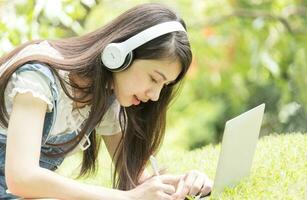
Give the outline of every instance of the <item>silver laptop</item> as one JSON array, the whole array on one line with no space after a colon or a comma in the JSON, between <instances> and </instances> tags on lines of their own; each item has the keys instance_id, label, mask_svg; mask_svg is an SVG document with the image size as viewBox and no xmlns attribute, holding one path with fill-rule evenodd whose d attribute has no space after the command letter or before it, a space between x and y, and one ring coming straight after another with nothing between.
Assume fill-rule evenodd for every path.
<instances>
[{"instance_id":1,"label":"silver laptop","mask_svg":"<svg viewBox=\"0 0 307 200\"><path fill-rule=\"evenodd\" d=\"M230 120L226 122L226 124L223 136L220 154L213 186L212 191L212 196L215 197L219 195L226 187L232 187L236 185L243 177L247 177L249 175L256 146L258 139L263 116L265 107L265 103L258 106ZM202 199L206 199L210 197L199 198Z\"/></svg>"}]
</instances>

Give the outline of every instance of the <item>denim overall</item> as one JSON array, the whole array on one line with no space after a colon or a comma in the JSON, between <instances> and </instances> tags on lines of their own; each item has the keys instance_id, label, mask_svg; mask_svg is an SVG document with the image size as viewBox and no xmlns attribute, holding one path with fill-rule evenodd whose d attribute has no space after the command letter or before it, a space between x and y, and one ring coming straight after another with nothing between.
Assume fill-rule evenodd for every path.
<instances>
[{"instance_id":1,"label":"denim overall","mask_svg":"<svg viewBox=\"0 0 307 200\"><path fill-rule=\"evenodd\" d=\"M53 108L51 112L45 114L45 116L41 146L40 167L42 167L53 171L57 169L58 167L63 161L65 157L48 157L43 154L43 152L46 153L56 154L64 151L70 147L70 145L57 147L51 146L45 143L55 144L62 143L70 140L75 137L77 133L74 131L70 133L65 133L57 135L50 135L52 129L54 125L57 112L57 105L59 93L53 73L49 69L49 68L41 64L37 63L33 63L31 64L26 64L17 69L15 73L19 73L23 71L36 71L42 74L46 77L49 82L50 87L53 99ZM18 199L18 197L8 193L6 193L7 187L5 180L5 175L4 171L5 167L5 159L6 139L6 135L0 133L0 199ZM115 97L114 98L114 94L108 101L108 107L112 103Z\"/></svg>"}]
</instances>

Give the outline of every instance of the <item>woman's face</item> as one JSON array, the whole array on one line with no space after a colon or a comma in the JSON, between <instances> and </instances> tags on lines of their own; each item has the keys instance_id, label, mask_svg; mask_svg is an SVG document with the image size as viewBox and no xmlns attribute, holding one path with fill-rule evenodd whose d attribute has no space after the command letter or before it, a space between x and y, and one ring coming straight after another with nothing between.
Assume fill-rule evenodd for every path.
<instances>
[{"instance_id":1,"label":"woman's face","mask_svg":"<svg viewBox=\"0 0 307 200\"><path fill-rule=\"evenodd\" d=\"M178 61L160 60L149 60L135 59L131 66L124 71L113 73L114 83L113 87L117 99L122 106L127 107L134 105L138 105L141 101L146 102L149 100L154 101L158 101L160 93L163 87L173 81L177 78L181 71L180 63Z\"/></svg>"}]
</instances>

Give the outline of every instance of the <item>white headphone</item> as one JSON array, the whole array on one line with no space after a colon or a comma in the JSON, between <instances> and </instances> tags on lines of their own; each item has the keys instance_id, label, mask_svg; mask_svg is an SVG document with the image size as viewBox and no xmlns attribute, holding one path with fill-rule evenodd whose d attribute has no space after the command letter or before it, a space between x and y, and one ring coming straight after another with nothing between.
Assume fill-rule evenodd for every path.
<instances>
[{"instance_id":1,"label":"white headphone","mask_svg":"<svg viewBox=\"0 0 307 200\"><path fill-rule=\"evenodd\" d=\"M133 50L151 40L167 33L178 31L182 31L186 32L184 28L180 22L174 21L170 21L168 22L160 23L144 30L128 39L120 43L111 43L106 46L101 54L101 58L103 63L107 68L109 70L115 72L121 71L127 68L132 61L133 57L132 49Z\"/></svg>"}]
</instances>

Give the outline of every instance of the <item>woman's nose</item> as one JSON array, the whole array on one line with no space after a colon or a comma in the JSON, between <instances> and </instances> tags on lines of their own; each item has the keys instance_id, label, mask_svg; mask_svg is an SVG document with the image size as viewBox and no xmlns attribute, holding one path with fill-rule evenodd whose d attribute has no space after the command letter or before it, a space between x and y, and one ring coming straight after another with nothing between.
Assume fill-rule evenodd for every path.
<instances>
[{"instance_id":1,"label":"woman's nose","mask_svg":"<svg viewBox=\"0 0 307 200\"><path fill-rule=\"evenodd\" d=\"M154 101L158 101L160 95L161 89L162 88L157 88L157 86L154 90L154 88L151 89L146 92L146 96L151 100Z\"/></svg>"}]
</instances>

